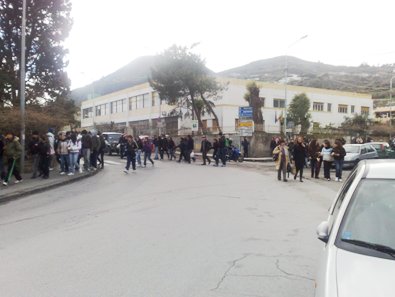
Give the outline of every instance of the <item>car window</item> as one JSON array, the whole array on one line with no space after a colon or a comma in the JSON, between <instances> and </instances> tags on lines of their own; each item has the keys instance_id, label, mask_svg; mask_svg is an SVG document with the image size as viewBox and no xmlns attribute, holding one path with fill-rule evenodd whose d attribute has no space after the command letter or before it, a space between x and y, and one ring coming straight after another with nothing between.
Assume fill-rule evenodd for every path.
<instances>
[{"instance_id":1,"label":"car window","mask_svg":"<svg viewBox=\"0 0 395 297\"><path fill-rule=\"evenodd\" d=\"M367 153L367 149L364 145L364 147L362 147L361 152L361 154L366 154Z\"/></svg>"},{"instance_id":2,"label":"car window","mask_svg":"<svg viewBox=\"0 0 395 297\"><path fill-rule=\"evenodd\" d=\"M358 146L351 146L345 145L344 148L347 154L348 153L359 153L360 147Z\"/></svg>"},{"instance_id":3,"label":"car window","mask_svg":"<svg viewBox=\"0 0 395 297\"><path fill-rule=\"evenodd\" d=\"M334 222L335 222L341 206L344 200L344 199L348 192L354 180L357 173L357 172L356 168L350 175L350 176L345 183L340 191L335 204L332 211L331 216L329 223L329 231L331 231Z\"/></svg>"},{"instance_id":4,"label":"car window","mask_svg":"<svg viewBox=\"0 0 395 297\"><path fill-rule=\"evenodd\" d=\"M370 152L375 152L375 148L374 148L370 145L367 147L369 153Z\"/></svg>"},{"instance_id":5,"label":"car window","mask_svg":"<svg viewBox=\"0 0 395 297\"><path fill-rule=\"evenodd\" d=\"M395 181L390 179L362 179L354 193L344 217L338 235L340 241L345 240L361 242L389 247L395 250L395 238L394 234L395 226Z\"/></svg>"}]
</instances>

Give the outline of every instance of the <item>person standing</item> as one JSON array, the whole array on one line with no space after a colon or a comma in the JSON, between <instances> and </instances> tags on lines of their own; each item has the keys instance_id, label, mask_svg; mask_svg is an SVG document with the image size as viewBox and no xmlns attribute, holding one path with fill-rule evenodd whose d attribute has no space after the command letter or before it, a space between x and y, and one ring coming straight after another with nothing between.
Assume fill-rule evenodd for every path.
<instances>
[{"instance_id":1,"label":"person standing","mask_svg":"<svg viewBox=\"0 0 395 297\"><path fill-rule=\"evenodd\" d=\"M336 181L341 182L342 180L342 172L344 160L345 155L346 157L346 152L341 141L340 140L336 140L332 151L332 156L334 159L336 170Z\"/></svg>"},{"instance_id":2,"label":"person standing","mask_svg":"<svg viewBox=\"0 0 395 297\"><path fill-rule=\"evenodd\" d=\"M285 144L285 140L280 140L278 146L274 148L273 152L272 152L276 157L276 161L275 161L277 173L278 180L281 181L281 172L282 174L284 183L285 182L287 182L286 173L287 175L287 167L290 161L288 148Z\"/></svg>"},{"instance_id":3,"label":"person standing","mask_svg":"<svg viewBox=\"0 0 395 297\"><path fill-rule=\"evenodd\" d=\"M206 165L206 160L207 160L209 165L211 164L211 160L210 159L207 155L208 152L211 148L211 143L207 140L206 136L202 136L201 147L200 151L202 154L203 162L204 163L200 165Z\"/></svg>"},{"instance_id":4,"label":"person standing","mask_svg":"<svg viewBox=\"0 0 395 297\"><path fill-rule=\"evenodd\" d=\"M100 168L103 169L104 167L104 156L106 145L105 140L103 135L99 130L98 135L100 145L98 153L98 159Z\"/></svg>"},{"instance_id":5,"label":"person standing","mask_svg":"<svg viewBox=\"0 0 395 297\"><path fill-rule=\"evenodd\" d=\"M153 141L154 148L155 152L154 160L158 160L159 158L158 153L159 155L159 139L155 134Z\"/></svg>"},{"instance_id":6,"label":"person standing","mask_svg":"<svg viewBox=\"0 0 395 297\"><path fill-rule=\"evenodd\" d=\"M131 163L132 165L133 172L135 172L136 168L136 151L138 148L136 143L131 135L128 135L126 138L127 140L125 148L125 155L127 159L127 161L126 166L124 171L127 175L129 173L130 165Z\"/></svg>"},{"instance_id":7,"label":"person standing","mask_svg":"<svg viewBox=\"0 0 395 297\"><path fill-rule=\"evenodd\" d=\"M146 167L146 163L147 159L151 162L152 166L154 166L154 162L151 158L151 156L154 144L149 141L148 137L146 137L143 144L144 158L144 167Z\"/></svg>"},{"instance_id":8,"label":"person standing","mask_svg":"<svg viewBox=\"0 0 395 297\"><path fill-rule=\"evenodd\" d=\"M40 139L39 146L40 163L39 168L40 166L40 171L42 174L42 178L44 179L48 179L49 177L51 157L51 147L48 140L48 136L46 135L42 135Z\"/></svg>"},{"instance_id":9,"label":"person standing","mask_svg":"<svg viewBox=\"0 0 395 297\"><path fill-rule=\"evenodd\" d=\"M306 147L303 140L303 137L299 136L300 137L297 137L296 143L293 150L293 159L295 164L296 172L295 170L294 180L298 179L297 178L298 172L299 174L299 178L300 182L303 182L303 170L305 165L306 153Z\"/></svg>"},{"instance_id":10,"label":"person standing","mask_svg":"<svg viewBox=\"0 0 395 297\"><path fill-rule=\"evenodd\" d=\"M173 157L175 161L176 160L175 151L176 146L174 140L173 141L172 137L169 137L168 143L168 147L170 156L170 160L173 160Z\"/></svg>"},{"instance_id":11,"label":"person standing","mask_svg":"<svg viewBox=\"0 0 395 297\"><path fill-rule=\"evenodd\" d=\"M324 146L321 151L321 154L324 165L324 178L328 180L329 181L331 180L330 175L330 170L333 160L332 154L332 150L333 150L329 141L330 140L324 140Z\"/></svg>"},{"instance_id":12,"label":"person standing","mask_svg":"<svg viewBox=\"0 0 395 297\"><path fill-rule=\"evenodd\" d=\"M66 140L65 133L64 134L63 132L59 134L59 138L57 148L57 152L60 158L60 162L61 170L60 175L62 175L66 174L66 167L68 167L69 158L68 141Z\"/></svg>"},{"instance_id":13,"label":"person standing","mask_svg":"<svg viewBox=\"0 0 395 297\"><path fill-rule=\"evenodd\" d=\"M92 146L92 142L91 137L87 132L88 131L84 130L81 133L82 136L81 141L82 152L84 163L84 169L85 171L89 171L90 169L90 158Z\"/></svg>"},{"instance_id":14,"label":"person standing","mask_svg":"<svg viewBox=\"0 0 395 297\"><path fill-rule=\"evenodd\" d=\"M215 161L215 162L214 166L218 167L219 165L219 158L220 160L219 153L219 143L217 139L215 138L213 141L213 157Z\"/></svg>"},{"instance_id":15,"label":"person standing","mask_svg":"<svg viewBox=\"0 0 395 297\"><path fill-rule=\"evenodd\" d=\"M32 174L31 178L33 179L37 177L37 173L39 173L39 164L40 162L39 157L40 159L39 152L39 134L37 131L33 131L31 139L28 146L29 150L29 154L31 155L32 161Z\"/></svg>"},{"instance_id":16,"label":"person standing","mask_svg":"<svg viewBox=\"0 0 395 297\"><path fill-rule=\"evenodd\" d=\"M137 164L140 166L138 167L142 167L142 163L141 156L143 148L143 143L142 139L138 136L137 137L137 142L136 140L137 146L136 158Z\"/></svg>"},{"instance_id":17,"label":"person standing","mask_svg":"<svg viewBox=\"0 0 395 297\"><path fill-rule=\"evenodd\" d=\"M68 143L69 157L69 171L68 175L71 176L75 174L75 170L79 167L78 164L78 159L81 148L81 142L78 138L77 140L77 135L73 132L70 137L70 139Z\"/></svg>"},{"instance_id":18,"label":"person standing","mask_svg":"<svg viewBox=\"0 0 395 297\"><path fill-rule=\"evenodd\" d=\"M124 157L125 148L127 140L126 139L126 135L124 132L124 135L123 133L119 139L118 143L119 147L120 157L122 160Z\"/></svg>"},{"instance_id":19,"label":"person standing","mask_svg":"<svg viewBox=\"0 0 395 297\"><path fill-rule=\"evenodd\" d=\"M244 138L241 144L242 144L244 156L244 158L248 158L249 147L249 143L246 137L244 137Z\"/></svg>"},{"instance_id":20,"label":"person standing","mask_svg":"<svg viewBox=\"0 0 395 297\"><path fill-rule=\"evenodd\" d=\"M92 149L90 159L90 163L92 168L95 170L97 169L98 153L99 155L100 145L100 141L96 131L94 130L91 131Z\"/></svg>"},{"instance_id":21,"label":"person standing","mask_svg":"<svg viewBox=\"0 0 395 297\"><path fill-rule=\"evenodd\" d=\"M55 142L55 138L54 129L50 128L48 129L47 138L48 142L50 146L50 157L49 164L50 162L49 169L50 171L54 169L56 158Z\"/></svg>"},{"instance_id":22,"label":"person standing","mask_svg":"<svg viewBox=\"0 0 395 297\"><path fill-rule=\"evenodd\" d=\"M313 139L309 144L308 149L308 156L310 161L311 171L311 178L315 178L318 179L320 165L319 162L320 162L319 155L320 151L320 147L317 141L318 140Z\"/></svg>"},{"instance_id":23,"label":"person standing","mask_svg":"<svg viewBox=\"0 0 395 297\"><path fill-rule=\"evenodd\" d=\"M7 133L5 139L6 139L4 149L4 157L6 161L7 168L7 172L2 185L7 186L10 178L13 174L16 179L15 183L18 183L22 181L22 178L19 172L20 159L22 151L22 148L19 142L19 139L14 134L10 132L11 133Z\"/></svg>"},{"instance_id":24,"label":"person standing","mask_svg":"<svg viewBox=\"0 0 395 297\"><path fill-rule=\"evenodd\" d=\"M189 157L189 158L188 162L191 163L191 159L192 159L194 163L196 160L194 156L194 141L191 135L188 135L187 138L187 154Z\"/></svg>"}]
</instances>

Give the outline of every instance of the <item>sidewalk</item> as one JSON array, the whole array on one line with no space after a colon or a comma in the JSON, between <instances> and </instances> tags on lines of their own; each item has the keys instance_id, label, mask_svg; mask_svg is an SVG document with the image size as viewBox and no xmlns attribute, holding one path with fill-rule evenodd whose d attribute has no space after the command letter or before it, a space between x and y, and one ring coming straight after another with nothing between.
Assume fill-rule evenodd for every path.
<instances>
[{"instance_id":1,"label":"sidewalk","mask_svg":"<svg viewBox=\"0 0 395 297\"><path fill-rule=\"evenodd\" d=\"M23 179L22 183L14 184L16 178L12 177L7 187L0 184L0 204L1 204L29 195L38 193L57 187L72 183L80 180L94 175L101 171L99 170L89 172L77 173L74 176L60 175L58 170L54 169L56 170L51 171L48 179L43 179L39 177L34 179L30 178L31 174L22 174Z\"/></svg>"}]
</instances>

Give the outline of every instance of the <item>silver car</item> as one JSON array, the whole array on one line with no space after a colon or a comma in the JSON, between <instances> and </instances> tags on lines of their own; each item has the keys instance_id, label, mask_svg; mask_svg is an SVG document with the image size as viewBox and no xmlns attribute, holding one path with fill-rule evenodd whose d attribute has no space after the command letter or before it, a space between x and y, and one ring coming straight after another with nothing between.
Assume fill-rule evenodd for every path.
<instances>
[{"instance_id":1,"label":"silver car","mask_svg":"<svg viewBox=\"0 0 395 297\"><path fill-rule=\"evenodd\" d=\"M320 260L320 266L316 280L316 297L370 297L375 296L386 297L395 296L395 172L395 160L366 160L360 162L343 185L330 209L328 220L321 223L317 229L318 238L324 242Z\"/></svg>"},{"instance_id":2,"label":"silver car","mask_svg":"<svg viewBox=\"0 0 395 297\"><path fill-rule=\"evenodd\" d=\"M370 144L368 143L364 143L366 144L348 144L344 145L344 148L346 152L346 157L345 155L343 167L346 168L352 168L361 160L372 159L376 159L379 157L377 152L375 148Z\"/></svg>"}]
</instances>

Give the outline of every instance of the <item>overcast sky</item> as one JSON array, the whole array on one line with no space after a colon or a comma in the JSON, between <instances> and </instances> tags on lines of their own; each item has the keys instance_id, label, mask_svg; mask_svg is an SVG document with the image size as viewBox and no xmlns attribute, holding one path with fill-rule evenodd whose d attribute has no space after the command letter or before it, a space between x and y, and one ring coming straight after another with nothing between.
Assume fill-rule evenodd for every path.
<instances>
[{"instance_id":1,"label":"overcast sky","mask_svg":"<svg viewBox=\"0 0 395 297\"><path fill-rule=\"evenodd\" d=\"M66 44L70 52L68 72L72 83L72 88L80 87L109 74L140 56L157 54L173 44L182 45L190 45L196 42L201 42L195 49L206 61L209 68L215 71L220 71L258 60L287 54L311 61L320 61L328 64L357 66L364 62L372 65L395 63L395 20L393 12L395 8L395 1L389 0L265 0L139 0L72 0L74 24ZM298 42L293 43L307 33L308 37Z\"/></svg>"}]
</instances>

